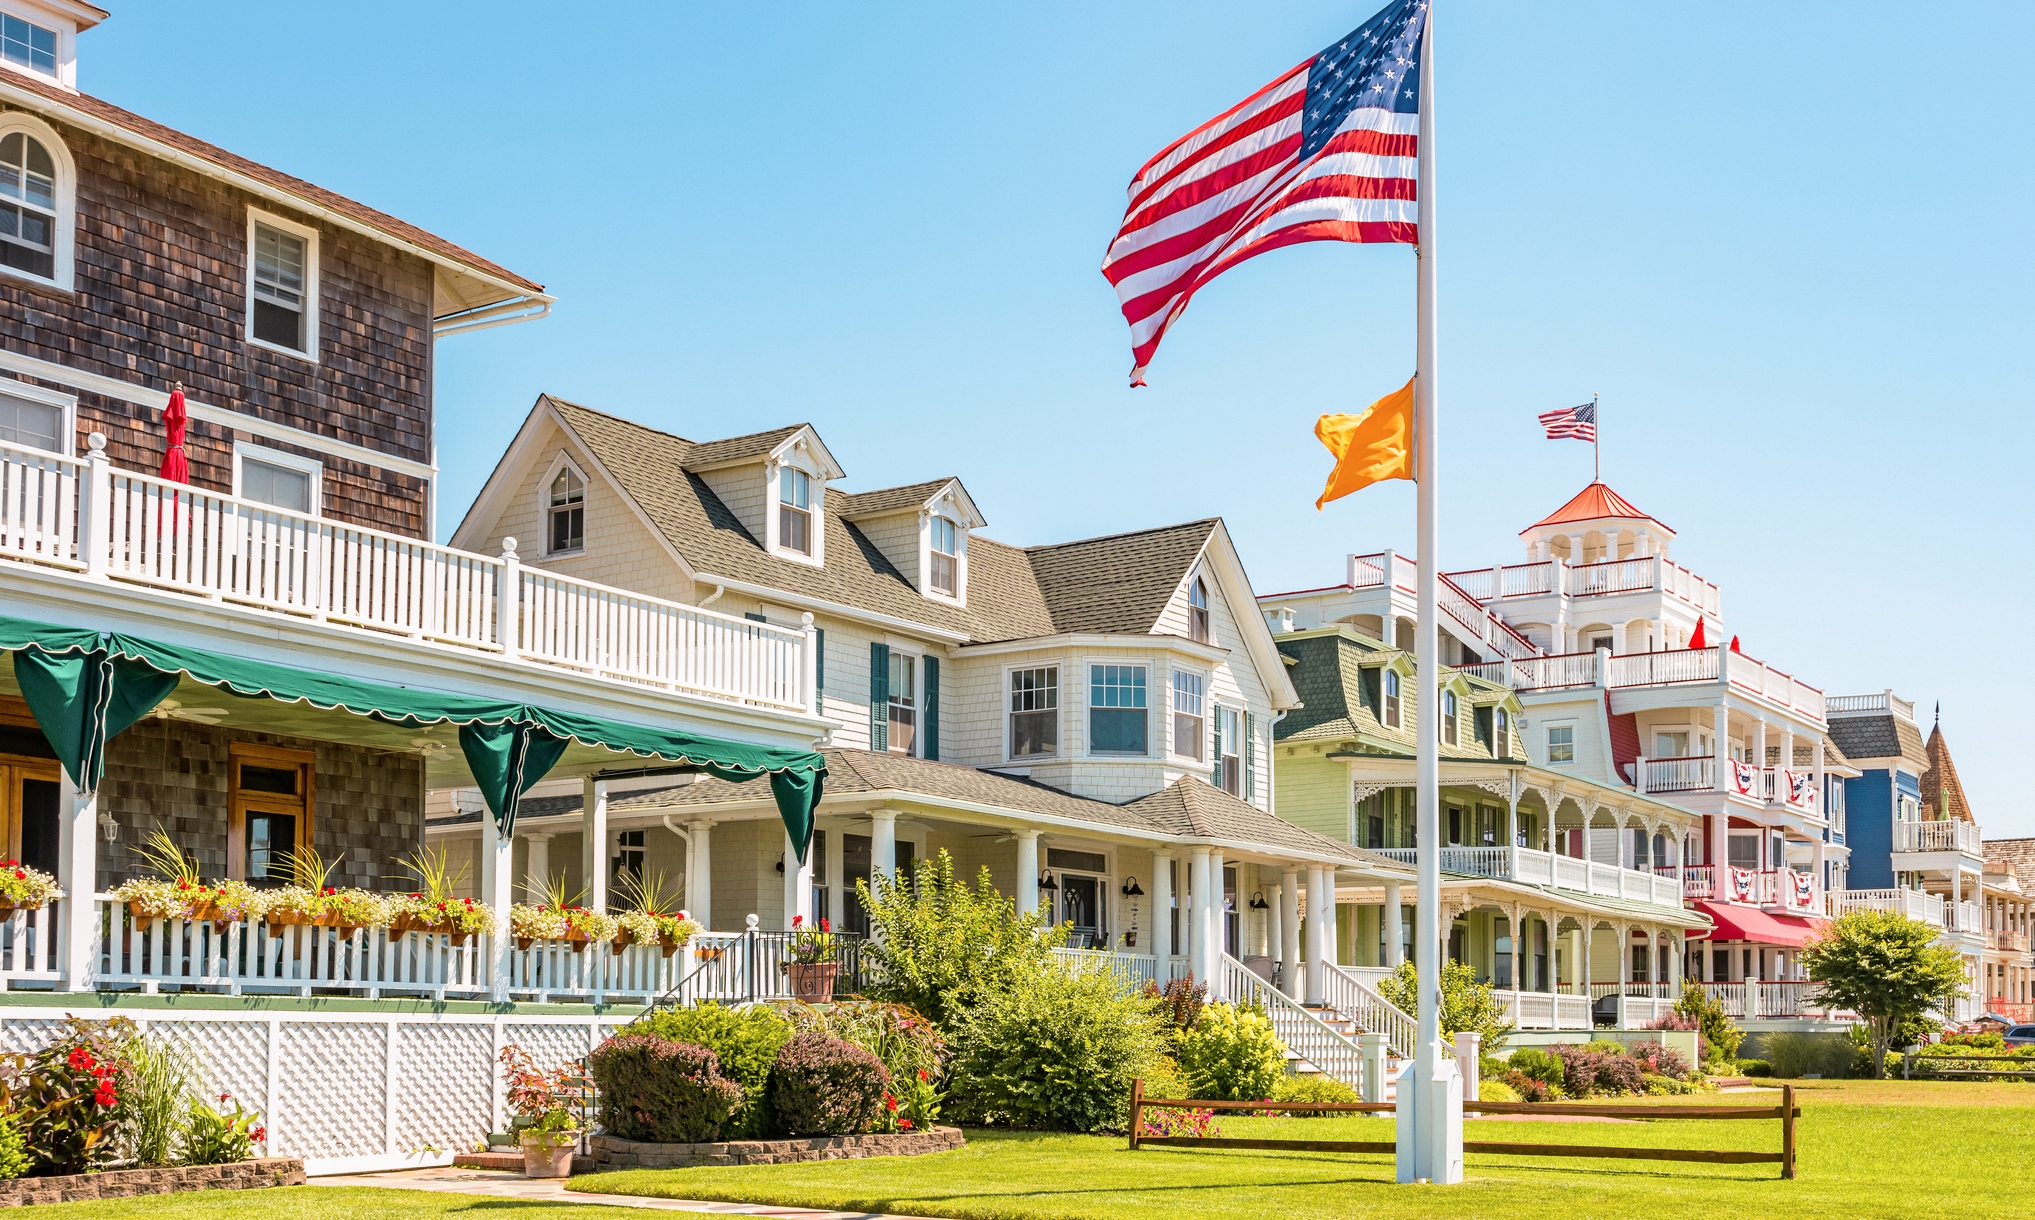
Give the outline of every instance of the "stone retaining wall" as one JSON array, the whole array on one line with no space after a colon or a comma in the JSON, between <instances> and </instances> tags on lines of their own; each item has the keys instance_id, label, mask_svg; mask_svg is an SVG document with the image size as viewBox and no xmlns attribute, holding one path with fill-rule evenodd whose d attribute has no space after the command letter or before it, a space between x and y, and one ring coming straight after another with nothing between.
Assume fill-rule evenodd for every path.
<instances>
[{"instance_id":1,"label":"stone retaining wall","mask_svg":"<svg viewBox=\"0 0 2035 1220\"><path fill-rule=\"evenodd\" d=\"M591 1137L592 1154L598 1170L663 1169L714 1165L761 1165L891 1156L912 1156L961 1148L966 1143L959 1128L937 1127L927 1132L687 1144L667 1144L629 1141L601 1134Z\"/></svg>"},{"instance_id":2,"label":"stone retaining wall","mask_svg":"<svg viewBox=\"0 0 2035 1220\"><path fill-rule=\"evenodd\" d=\"M306 1180L304 1162L297 1158L264 1158L223 1165L162 1167L0 1181L0 1207L118 1198L203 1190L253 1189L304 1184Z\"/></svg>"}]
</instances>

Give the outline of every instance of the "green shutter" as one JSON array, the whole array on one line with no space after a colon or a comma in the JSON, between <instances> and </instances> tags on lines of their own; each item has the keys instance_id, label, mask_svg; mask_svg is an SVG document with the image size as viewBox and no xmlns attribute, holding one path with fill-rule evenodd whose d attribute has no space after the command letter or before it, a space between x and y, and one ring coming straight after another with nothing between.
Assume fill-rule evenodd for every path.
<instances>
[{"instance_id":1,"label":"green shutter","mask_svg":"<svg viewBox=\"0 0 2035 1220\"><path fill-rule=\"evenodd\" d=\"M875 641L871 644L870 679L870 750L877 752L888 751L889 651L887 644Z\"/></svg>"},{"instance_id":2,"label":"green shutter","mask_svg":"<svg viewBox=\"0 0 2035 1220\"><path fill-rule=\"evenodd\" d=\"M1224 785L1223 762L1223 742L1222 727L1224 710L1221 704L1214 704L1212 718L1212 756L1214 761L1213 785L1221 789Z\"/></svg>"},{"instance_id":3,"label":"green shutter","mask_svg":"<svg viewBox=\"0 0 2035 1220\"><path fill-rule=\"evenodd\" d=\"M939 660L935 657L927 656L923 659L925 692L922 743L922 756L929 760L939 760Z\"/></svg>"},{"instance_id":4,"label":"green shutter","mask_svg":"<svg viewBox=\"0 0 2035 1220\"><path fill-rule=\"evenodd\" d=\"M815 659L814 664L816 705L823 713L824 709L823 701L825 686L825 634L824 629L815 628L814 637Z\"/></svg>"},{"instance_id":5,"label":"green shutter","mask_svg":"<svg viewBox=\"0 0 2035 1220\"><path fill-rule=\"evenodd\" d=\"M1255 741L1253 719L1250 712L1245 711L1243 715L1243 748L1242 752L1244 772L1243 787L1243 797L1248 802L1255 802Z\"/></svg>"}]
</instances>

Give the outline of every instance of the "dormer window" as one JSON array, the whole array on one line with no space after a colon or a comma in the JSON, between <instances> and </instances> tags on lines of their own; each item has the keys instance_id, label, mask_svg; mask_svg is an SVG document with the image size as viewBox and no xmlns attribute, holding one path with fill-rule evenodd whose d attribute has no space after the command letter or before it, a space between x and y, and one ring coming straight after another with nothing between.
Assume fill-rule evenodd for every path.
<instances>
[{"instance_id":1,"label":"dormer window","mask_svg":"<svg viewBox=\"0 0 2035 1220\"><path fill-rule=\"evenodd\" d=\"M548 553L552 555L584 548L585 483L576 472L568 467L559 470L551 485L548 509Z\"/></svg>"},{"instance_id":2,"label":"dormer window","mask_svg":"<svg viewBox=\"0 0 2035 1220\"><path fill-rule=\"evenodd\" d=\"M812 525L810 476L806 472L786 466L779 475L780 498L779 541L786 550L805 555L812 554Z\"/></svg>"},{"instance_id":3,"label":"dormer window","mask_svg":"<svg viewBox=\"0 0 2035 1220\"><path fill-rule=\"evenodd\" d=\"M1196 642L1207 643L1210 639L1208 597L1204 582L1198 576L1192 583L1189 592L1189 637Z\"/></svg>"},{"instance_id":4,"label":"dormer window","mask_svg":"<svg viewBox=\"0 0 2035 1220\"><path fill-rule=\"evenodd\" d=\"M1385 669L1383 679L1384 698L1381 720L1386 727L1397 728L1401 726L1401 678L1394 670Z\"/></svg>"},{"instance_id":5,"label":"dormer window","mask_svg":"<svg viewBox=\"0 0 2035 1220\"><path fill-rule=\"evenodd\" d=\"M56 166L48 150L36 139L22 132L13 132L0 139L0 264L46 279L55 279L55 248L57 231Z\"/></svg>"},{"instance_id":6,"label":"dormer window","mask_svg":"<svg viewBox=\"0 0 2035 1220\"><path fill-rule=\"evenodd\" d=\"M1499 757L1508 755L1510 746L1510 725L1508 712L1501 708L1494 711L1493 755Z\"/></svg>"},{"instance_id":7,"label":"dormer window","mask_svg":"<svg viewBox=\"0 0 2035 1220\"><path fill-rule=\"evenodd\" d=\"M57 32L12 15L0 16L0 58L50 77L57 77Z\"/></svg>"},{"instance_id":8,"label":"dormer window","mask_svg":"<svg viewBox=\"0 0 2035 1220\"><path fill-rule=\"evenodd\" d=\"M954 523L947 518L935 516L931 519L930 540L930 586L934 591L950 597L958 596L959 581L958 532Z\"/></svg>"},{"instance_id":9,"label":"dormer window","mask_svg":"<svg viewBox=\"0 0 2035 1220\"><path fill-rule=\"evenodd\" d=\"M1438 726L1440 739L1445 745L1456 745L1458 741L1458 701L1455 692L1444 692L1442 696L1442 712Z\"/></svg>"}]
</instances>

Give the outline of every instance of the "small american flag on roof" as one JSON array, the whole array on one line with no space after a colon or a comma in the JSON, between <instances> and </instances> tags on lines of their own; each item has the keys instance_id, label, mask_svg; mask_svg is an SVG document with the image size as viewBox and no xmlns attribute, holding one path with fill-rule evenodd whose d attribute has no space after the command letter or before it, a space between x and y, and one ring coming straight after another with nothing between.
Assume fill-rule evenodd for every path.
<instances>
[{"instance_id":1,"label":"small american flag on roof","mask_svg":"<svg viewBox=\"0 0 2035 1220\"><path fill-rule=\"evenodd\" d=\"M1544 428L1548 439L1576 439L1595 442L1597 419L1595 402L1540 414L1537 418Z\"/></svg>"}]
</instances>

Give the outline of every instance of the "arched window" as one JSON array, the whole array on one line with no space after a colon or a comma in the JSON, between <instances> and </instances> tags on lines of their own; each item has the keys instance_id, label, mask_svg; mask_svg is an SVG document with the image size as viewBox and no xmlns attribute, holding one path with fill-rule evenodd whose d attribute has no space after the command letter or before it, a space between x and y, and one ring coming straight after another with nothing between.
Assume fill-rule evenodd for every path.
<instances>
[{"instance_id":1,"label":"arched window","mask_svg":"<svg viewBox=\"0 0 2035 1220\"><path fill-rule=\"evenodd\" d=\"M1204 582L1198 576L1193 582L1189 591L1189 618L1190 638L1198 642L1206 643L1210 640L1208 598Z\"/></svg>"},{"instance_id":2,"label":"arched window","mask_svg":"<svg viewBox=\"0 0 2035 1220\"><path fill-rule=\"evenodd\" d=\"M548 499L548 553L553 554L580 549L584 546L585 483L571 467L562 467L552 481Z\"/></svg>"},{"instance_id":3,"label":"arched window","mask_svg":"<svg viewBox=\"0 0 2035 1220\"><path fill-rule=\"evenodd\" d=\"M44 142L19 129L0 136L0 264L46 280L55 280L61 219L59 208L60 184L58 166Z\"/></svg>"}]
</instances>

